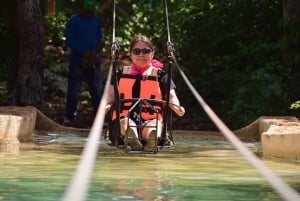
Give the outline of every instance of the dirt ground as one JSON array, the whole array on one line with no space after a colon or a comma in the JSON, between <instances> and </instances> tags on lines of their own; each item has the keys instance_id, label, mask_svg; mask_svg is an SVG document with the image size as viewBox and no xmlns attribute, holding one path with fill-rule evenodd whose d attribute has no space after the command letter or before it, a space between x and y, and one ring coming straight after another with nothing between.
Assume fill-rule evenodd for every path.
<instances>
[{"instance_id":1,"label":"dirt ground","mask_svg":"<svg viewBox=\"0 0 300 201\"><path fill-rule=\"evenodd\" d=\"M60 100L46 100L44 104L39 108L42 113L43 113L51 119L56 122L60 124L63 124L65 113L65 99L61 98ZM74 125L74 127L79 128L90 128L93 122L94 117L92 108L88 100L81 100L78 105L78 117Z\"/></svg>"}]
</instances>

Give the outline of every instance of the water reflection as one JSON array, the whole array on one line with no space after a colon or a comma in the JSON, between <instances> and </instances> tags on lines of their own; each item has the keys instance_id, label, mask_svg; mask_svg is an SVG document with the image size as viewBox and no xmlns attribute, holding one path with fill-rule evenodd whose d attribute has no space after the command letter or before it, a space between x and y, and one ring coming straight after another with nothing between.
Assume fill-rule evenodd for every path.
<instances>
[{"instance_id":1,"label":"water reflection","mask_svg":"<svg viewBox=\"0 0 300 201\"><path fill-rule=\"evenodd\" d=\"M175 147L171 149L165 149L154 155L128 155L122 151L106 145L104 141L99 142L99 152L87 198L88 201L101 200L187 200L228 200L232 201L249 200L257 200L272 201L281 199L257 173L226 140L221 139L200 138L187 136L175 139ZM10 201L33 200L57 201L61 199L72 177L87 138L72 135L49 134L34 139L36 143L23 144L19 154L5 153L0 153L0 200ZM300 192L300 167L298 162L264 159L265 164ZM254 142L247 145L255 152L260 152L260 144Z\"/></svg>"}]
</instances>

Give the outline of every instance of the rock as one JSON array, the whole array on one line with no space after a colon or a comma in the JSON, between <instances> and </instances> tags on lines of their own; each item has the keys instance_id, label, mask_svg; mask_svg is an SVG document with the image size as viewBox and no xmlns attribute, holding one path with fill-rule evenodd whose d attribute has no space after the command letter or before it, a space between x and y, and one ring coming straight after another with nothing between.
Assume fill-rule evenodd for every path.
<instances>
[{"instance_id":1,"label":"rock","mask_svg":"<svg viewBox=\"0 0 300 201\"><path fill-rule=\"evenodd\" d=\"M0 138L16 138L20 140L24 140L29 138L34 134L37 115L36 109L33 107L17 107L12 106L8 107L0 107Z\"/></svg>"},{"instance_id":2,"label":"rock","mask_svg":"<svg viewBox=\"0 0 300 201\"><path fill-rule=\"evenodd\" d=\"M15 153L19 152L20 144L19 140L14 138L3 138L5 139L0 139L0 150L2 151L6 151L7 153L7 151Z\"/></svg>"},{"instance_id":3,"label":"rock","mask_svg":"<svg viewBox=\"0 0 300 201\"><path fill-rule=\"evenodd\" d=\"M300 121L296 118L282 119L276 119L265 119L262 123L265 128L265 131L261 133L261 140L263 152L263 157L274 157L290 159L295 159L300 160Z\"/></svg>"},{"instance_id":4,"label":"rock","mask_svg":"<svg viewBox=\"0 0 300 201\"><path fill-rule=\"evenodd\" d=\"M27 107L8 106L4 107L0 107L0 146L1 150L11 151L18 150L20 145L20 141L24 141L29 140L36 134L36 129L41 132L56 131L56 132L71 133L86 136L88 135L89 131L88 129L80 129L62 126L56 123L34 107L27 106Z\"/></svg>"},{"instance_id":5,"label":"rock","mask_svg":"<svg viewBox=\"0 0 300 201\"><path fill-rule=\"evenodd\" d=\"M300 121L295 117L287 116L289 117L261 117L247 126L238 130L234 131L238 138L249 142L252 141L258 141L261 139L263 154L264 156L273 157L277 157L300 160ZM36 108L32 107L17 107L11 106L9 107L0 107L0 146L1 150L10 150L14 151L18 150L21 142L32 138L37 133L60 132L64 134L77 134L83 136L88 136L90 129L81 129L62 126L49 118ZM220 132L206 131L196 131L195 136L199 137L201 136L206 138L217 137L224 137ZM179 132L177 137L186 137L186 131L182 131L181 133ZM253 144L248 144L249 149L253 147Z\"/></svg>"},{"instance_id":6,"label":"rock","mask_svg":"<svg viewBox=\"0 0 300 201\"><path fill-rule=\"evenodd\" d=\"M0 107L0 144L1 150L14 150L19 148L19 140L25 140L32 137L35 132L35 128L37 113L34 107Z\"/></svg>"}]
</instances>

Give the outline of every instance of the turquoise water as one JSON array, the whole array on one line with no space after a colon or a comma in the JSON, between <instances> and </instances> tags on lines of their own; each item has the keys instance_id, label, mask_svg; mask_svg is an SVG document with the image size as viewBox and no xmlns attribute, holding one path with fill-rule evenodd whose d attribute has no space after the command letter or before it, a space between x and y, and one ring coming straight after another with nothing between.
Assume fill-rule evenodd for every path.
<instances>
[{"instance_id":1,"label":"turquoise water","mask_svg":"<svg viewBox=\"0 0 300 201\"><path fill-rule=\"evenodd\" d=\"M171 200L176 201L191 200L256 201L260 200L267 201L282 200L273 190L267 182L262 178L258 174L227 141L215 139L204 139L190 138L183 140L175 141L175 147L171 149L165 149L156 154L141 155L135 154L128 155L122 151L109 146L102 141L99 145L99 151L88 193L85 199L90 201L107 200L157 200ZM52 135L34 139L41 144L26 144L19 153L10 153L0 152L0 201L54 201L61 200L77 166L78 161L86 139L81 137ZM262 159L266 165L295 189L300 191L300 167L299 162L278 160ZM259 143L252 143L247 145L256 153L260 148Z\"/></svg>"}]
</instances>

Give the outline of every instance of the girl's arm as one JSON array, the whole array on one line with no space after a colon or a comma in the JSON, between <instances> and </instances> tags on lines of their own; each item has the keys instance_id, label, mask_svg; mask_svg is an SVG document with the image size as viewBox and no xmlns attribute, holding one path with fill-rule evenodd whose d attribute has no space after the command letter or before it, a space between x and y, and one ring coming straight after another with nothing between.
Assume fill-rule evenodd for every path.
<instances>
[{"instance_id":1,"label":"girl's arm","mask_svg":"<svg viewBox=\"0 0 300 201\"><path fill-rule=\"evenodd\" d=\"M169 99L170 105L169 105L172 110L179 116L183 116L185 113L185 108L181 106L180 105L179 99L178 98L174 89L171 89L170 91L170 95Z\"/></svg>"},{"instance_id":2,"label":"girl's arm","mask_svg":"<svg viewBox=\"0 0 300 201\"><path fill-rule=\"evenodd\" d=\"M107 113L111 108L112 104L114 101L114 87L115 86L111 85L110 84L109 89L107 100L107 104L105 108L105 112Z\"/></svg>"}]
</instances>

